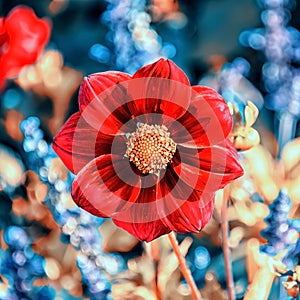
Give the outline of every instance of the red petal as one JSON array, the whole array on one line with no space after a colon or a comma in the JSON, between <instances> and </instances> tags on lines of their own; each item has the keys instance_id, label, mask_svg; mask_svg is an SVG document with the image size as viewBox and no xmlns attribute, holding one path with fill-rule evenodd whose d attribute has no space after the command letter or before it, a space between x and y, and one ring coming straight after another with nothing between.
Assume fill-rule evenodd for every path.
<instances>
[{"instance_id":1,"label":"red petal","mask_svg":"<svg viewBox=\"0 0 300 300\"><path fill-rule=\"evenodd\" d=\"M229 109L225 101L220 94L211 88L203 86L193 86L192 88L197 94L193 94L189 111L196 115L199 119L204 118L210 116L210 121L206 129L208 133L211 143L215 143L227 137L230 132L232 128L233 122L231 114ZM221 132L222 130L222 134L217 135L212 132L216 131L220 129Z\"/></svg>"},{"instance_id":2,"label":"red petal","mask_svg":"<svg viewBox=\"0 0 300 300\"><path fill-rule=\"evenodd\" d=\"M165 226L164 225L161 220L147 222L141 223L137 223L127 222L121 221L117 219L113 219L114 223L121 228L128 232L134 236L139 240L149 242L165 234L169 234L171 230Z\"/></svg>"},{"instance_id":3,"label":"red petal","mask_svg":"<svg viewBox=\"0 0 300 300\"><path fill-rule=\"evenodd\" d=\"M125 154L126 148L126 138L123 136L112 136L101 133L89 126L81 116L80 112L77 112L70 117L59 132L55 137L53 143L53 148L58 155L71 172L76 174L87 164L96 157L113 152L114 153Z\"/></svg>"},{"instance_id":4,"label":"red petal","mask_svg":"<svg viewBox=\"0 0 300 300\"><path fill-rule=\"evenodd\" d=\"M238 155L236 150L230 141L227 138L226 142L225 147L222 145L204 149L201 151L199 151L200 167L201 165L202 174L204 178L210 176L214 178L215 182L220 182L220 186L219 189L222 188L233 180L243 175L244 173L243 169L238 160ZM212 187L216 186L216 184L211 184ZM213 180L210 181L213 182Z\"/></svg>"},{"instance_id":5,"label":"red petal","mask_svg":"<svg viewBox=\"0 0 300 300\"><path fill-rule=\"evenodd\" d=\"M175 123L170 127L170 131L175 142L190 147L204 147L211 146L224 140L230 132L232 127L232 118L229 109L224 100L217 92L210 88L199 86L194 86L190 105L187 112Z\"/></svg>"},{"instance_id":6,"label":"red petal","mask_svg":"<svg viewBox=\"0 0 300 300\"><path fill-rule=\"evenodd\" d=\"M81 112L94 100L100 97L99 101L100 100L105 100L101 98L101 94L107 90L107 89L111 89L119 83L125 81L130 80L131 76L126 73L115 71L106 71L108 72L96 73L85 77L80 88L79 95L79 105ZM118 97L114 98L112 97L110 102L105 104L112 105L114 109L120 106L120 102ZM111 101L116 101L113 104ZM119 96L122 97L122 94Z\"/></svg>"},{"instance_id":7,"label":"red petal","mask_svg":"<svg viewBox=\"0 0 300 300\"><path fill-rule=\"evenodd\" d=\"M97 216L106 217L113 217L119 213L129 204L134 202L138 196L140 191L140 178L131 169L128 159L121 156L107 154L99 157L90 162L86 167L79 172L72 185L72 196L77 205Z\"/></svg>"},{"instance_id":8,"label":"red petal","mask_svg":"<svg viewBox=\"0 0 300 300\"><path fill-rule=\"evenodd\" d=\"M158 179L156 175L148 175L141 178L141 188L140 193L135 202L126 210L122 212L112 219L116 225L122 228L130 233L140 240L149 242L154 239L162 235L171 232L168 228L164 226L160 219L156 204L157 196L157 183Z\"/></svg>"},{"instance_id":9,"label":"red petal","mask_svg":"<svg viewBox=\"0 0 300 300\"><path fill-rule=\"evenodd\" d=\"M175 122L170 123L170 122L166 125L170 132L172 138L176 144L183 145L187 147L191 147L196 148L210 145L209 137L206 131L206 127L209 121L208 117L200 119L195 115L192 114L187 110L184 115L179 119Z\"/></svg>"},{"instance_id":10,"label":"red petal","mask_svg":"<svg viewBox=\"0 0 300 300\"><path fill-rule=\"evenodd\" d=\"M182 83L186 85L190 85L189 81L187 77L183 71L173 62L171 60L167 60L162 58L156 62L145 66L139 69L133 76L134 79L137 78L153 77L164 78L174 80Z\"/></svg>"},{"instance_id":11,"label":"red petal","mask_svg":"<svg viewBox=\"0 0 300 300\"><path fill-rule=\"evenodd\" d=\"M238 161L237 153L234 147L230 141L227 139L225 144L215 145L215 146L196 150L198 149L187 148L180 146L177 147L178 153L173 159L172 167L180 179L187 183L190 186L200 191L210 193L222 188L231 181L243 175L243 170Z\"/></svg>"},{"instance_id":12,"label":"red petal","mask_svg":"<svg viewBox=\"0 0 300 300\"><path fill-rule=\"evenodd\" d=\"M4 17L0 17L0 45L3 47L4 44L7 43L9 38L7 32L6 33L5 23L5 19ZM6 50L2 48L0 53L2 54L2 51Z\"/></svg>"},{"instance_id":13,"label":"red petal","mask_svg":"<svg viewBox=\"0 0 300 300\"><path fill-rule=\"evenodd\" d=\"M156 185L154 180L143 184L148 186L148 188L142 188L140 193L134 204L126 211L114 218L114 223L132 234L140 240L150 241L173 230L181 232L197 232L208 222L211 217L213 206L213 194L208 194L205 196L186 185L170 168L159 183Z\"/></svg>"},{"instance_id":14,"label":"red petal","mask_svg":"<svg viewBox=\"0 0 300 300\"><path fill-rule=\"evenodd\" d=\"M5 19L4 17L0 17L0 38L1 36L0 42L3 43L6 39L6 37L4 41L4 39L1 38L3 38L2 35L5 35Z\"/></svg>"},{"instance_id":15,"label":"red petal","mask_svg":"<svg viewBox=\"0 0 300 300\"><path fill-rule=\"evenodd\" d=\"M213 203L214 193L210 192L204 193L198 191L187 185L180 179L174 171L170 168L160 182L158 186L157 207L162 222L171 230L179 232L197 232L208 222L211 217L213 209Z\"/></svg>"},{"instance_id":16,"label":"red petal","mask_svg":"<svg viewBox=\"0 0 300 300\"><path fill-rule=\"evenodd\" d=\"M211 219L214 207L214 194L207 194L200 196L199 200L191 202L190 201L186 201L177 209L165 218L162 219L162 221L170 230L175 231L180 233L199 232L203 228L204 228L209 221ZM206 203L205 207L202 203ZM168 199L169 202L172 199Z\"/></svg>"},{"instance_id":17,"label":"red petal","mask_svg":"<svg viewBox=\"0 0 300 300\"><path fill-rule=\"evenodd\" d=\"M183 115L189 104L190 100L191 89L188 79L182 70L179 68L170 60L160 59L160 60L152 64L145 66L140 69L133 75L133 79L129 82L128 91L134 101L131 102L127 105L133 115L136 116L152 113L165 114L176 119Z\"/></svg>"},{"instance_id":18,"label":"red petal","mask_svg":"<svg viewBox=\"0 0 300 300\"><path fill-rule=\"evenodd\" d=\"M126 126L126 122L131 119L131 114L127 108L127 103L129 100L127 94L127 90L128 80L131 78L129 74L118 72L106 72L102 73L97 73L84 78L83 82L82 82L79 94L79 103L82 115L91 127L106 134L116 134L129 132L129 130Z\"/></svg>"},{"instance_id":19,"label":"red petal","mask_svg":"<svg viewBox=\"0 0 300 300\"><path fill-rule=\"evenodd\" d=\"M50 33L50 24L48 20L36 18L37 17L32 9L20 6L12 10L8 17L5 20L5 26L6 32L9 37L7 44L7 48L1 56L0 63L0 67L5 73L7 78L15 77L23 66L34 63L43 50L49 39Z\"/></svg>"}]
</instances>

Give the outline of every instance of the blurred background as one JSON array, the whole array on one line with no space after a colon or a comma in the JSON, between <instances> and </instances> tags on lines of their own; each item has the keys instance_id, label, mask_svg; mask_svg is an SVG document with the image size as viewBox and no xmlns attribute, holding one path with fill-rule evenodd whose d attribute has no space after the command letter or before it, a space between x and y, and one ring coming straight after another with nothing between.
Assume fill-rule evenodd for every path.
<instances>
[{"instance_id":1,"label":"blurred background","mask_svg":"<svg viewBox=\"0 0 300 300\"><path fill-rule=\"evenodd\" d=\"M292 0L203 0L199 1L153 0L45 0L35 1L1 0L0 12L5 18L14 7L21 5L31 7L39 18L47 18L51 24L50 38L42 54L35 63L22 69L17 77L6 81L0 92L0 299L158 299L153 282L157 281L163 299L191 299L188 288L178 269L178 264L165 237L159 238L153 246L138 242L134 237L115 227L111 221L93 217L75 206L70 195L70 189L73 178L51 148L51 141L68 117L78 109L77 96L82 77L89 74L109 70L119 70L132 74L142 66L164 56L171 59L186 72L192 85L200 84L215 88L231 106L235 124L233 130L240 159L246 174L231 185L228 218L230 227L229 244L232 254L236 299L297 299L299 295L299 245L300 161L299 119L300 115L300 2ZM221 196L217 195L214 217L201 234L177 235L203 299L227 299L221 232ZM255 289L262 280L265 287L258 296L247 292L247 288Z\"/></svg>"}]
</instances>

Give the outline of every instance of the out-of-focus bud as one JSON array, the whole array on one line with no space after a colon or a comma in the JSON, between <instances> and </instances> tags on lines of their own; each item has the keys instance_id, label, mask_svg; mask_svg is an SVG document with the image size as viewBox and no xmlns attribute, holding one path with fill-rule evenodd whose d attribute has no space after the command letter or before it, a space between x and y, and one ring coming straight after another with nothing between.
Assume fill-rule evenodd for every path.
<instances>
[{"instance_id":1,"label":"out-of-focus bud","mask_svg":"<svg viewBox=\"0 0 300 300\"><path fill-rule=\"evenodd\" d=\"M233 115L234 125L230 137L231 140L237 150L246 150L250 149L254 146L258 145L260 141L260 137L258 132L253 128L251 127L255 122L258 116L259 112L256 106L250 101L248 101L247 105L244 109L244 122L240 111L233 104L229 102L228 104L232 117Z\"/></svg>"}]
</instances>

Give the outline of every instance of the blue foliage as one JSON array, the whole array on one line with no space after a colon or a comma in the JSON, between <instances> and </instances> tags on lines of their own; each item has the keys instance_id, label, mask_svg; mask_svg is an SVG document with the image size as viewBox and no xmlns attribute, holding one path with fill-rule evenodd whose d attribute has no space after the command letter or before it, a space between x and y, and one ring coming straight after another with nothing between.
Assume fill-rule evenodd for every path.
<instances>
[{"instance_id":1,"label":"blue foliage","mask_svg":"<svg viewBox=\"0 0 300 300\"><path fill-rule=\"evenodd\" d=\"M129 73L132 73L142 66L155 60L165 54L169 57L172 56L174 51L164 51L174 45L169 44L162 44L161 38L151 26L151 17L146 11L146 0L107 0L108 4L107 10L105 12L102 16L102 22L108 26L110 31L107 34L107 40L112 49L112 53L108 54L108 48L99 44L91 46L90 55L98 61L111 59L111 62L118 68Z\"/></svg>"},{"instance_id":2,"label":"blue foliage","mask_svg":"<svg viewBox=\"0 0 300 300\"><path fill-rule=\"evenodd\" d=\"M52 287L44 286L39 287L34 285L34 281L38 278L42 278L46 276L43 266L45 259L41 256L33 252L31 245L32 241L24 229L20 227L12 225L7 227L4 231L4 241L9 247L5 250L0 248L0 273L2 277L2 281L8 280L8 286L6 290L0 290L0 299L53 299L55 295L55 291Z\"/></svg>"},{"instance_id":3,"label":"blue foliage","mask_svg":"<svg viewBox=\"0 0 300 300\"><path fill-rule=\"evenodd\" d=\"M277 132L280 153L286 143L295 137L296 131L296 125L300 117L300 72L297 66L300 62L300 32L295 28L289 25L292 16L291 12L295 5L295 1L291 0L279 0L275 1L267 0L259 0L258 3L262 10L261 17L264 27L245 31L241 34L239 40L241 44L263 52L265 56L265 60L262 67L262 77L266 94L265 99L265 107L277 112L279 121Z\"/></svg>"},{"instance_id":4,"label":"blue foliage","mask_svg":"<svg viewBox=\"0 0 300 300\"><path fill-rule=\"evenodd\" d=\"M293 252L297 249L297 238L299 230L296 226L294 226L293 222L288 216L290 211L291 203L289 196L284 190L281 190L276 198L270 206L269 204L270 213L265 219L267 227L261 231L261 235L267 239L267 243L261 247L261 251L262 251L272 256L274 256L284 249L288 249L289 251L288 255L285 257L284 261L291 269L295 263L296 256L290 256L289 254Z\"/></svg>"}]
</instances>

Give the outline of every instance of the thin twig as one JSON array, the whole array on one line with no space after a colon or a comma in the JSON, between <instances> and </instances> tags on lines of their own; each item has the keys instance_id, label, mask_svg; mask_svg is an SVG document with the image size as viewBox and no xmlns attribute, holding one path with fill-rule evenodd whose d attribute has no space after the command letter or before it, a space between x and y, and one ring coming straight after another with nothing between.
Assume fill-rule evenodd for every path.
<instances>
[{"instance_id":1,"label":"thin twig","mask_svg":"<svg viewBox=\"0 0 300 300\"><path fill-rule=\"evenodd\" d=\"M226 186L223 191L223 200L221 212L221 226L222 234L223 248L225 267L226 279L229 298L229 300L234 300L236 299L235 295L234 284L232 269L231 259L229 246L228 237L228 232L229 228L228 223L228 216L227 209L229 193L229 186Z\"/></svg>"},{"instance_id":2,"label":"thin twig","mask_svg":"<svg viewBox=\"0 0 300 300\"><path fill-rule=\"evenodd\" d=\"M202 298L193 278L191 274L191 270L187 267L185 258L182 254L178 245L178 244L175 233L173 232L172 232L168 234L169 239L175 254L178 260L181 270L182 273L185 279L191 290L191 294L194 300L202 300Z\"/></svg>"}]
</instances>

